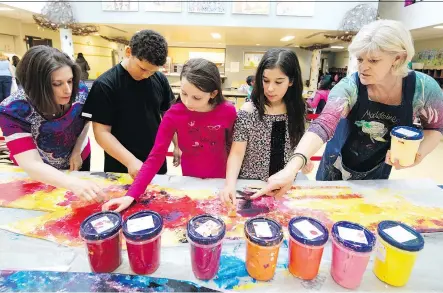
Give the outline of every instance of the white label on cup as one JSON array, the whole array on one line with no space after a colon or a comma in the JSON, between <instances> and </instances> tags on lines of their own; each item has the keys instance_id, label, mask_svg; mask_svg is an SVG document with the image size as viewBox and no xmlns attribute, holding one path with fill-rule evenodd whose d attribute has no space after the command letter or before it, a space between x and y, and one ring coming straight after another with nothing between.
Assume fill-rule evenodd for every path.
<instances>
[{"instance_id":1,"label":"white label on cup","mask_svg":"<svg viewBox=\"0 0 443 293\"><path fill-rule=\"evenodd\" d=\"M404 128L401 128L394 131L400 134L405 135L407 137L413 137L419 135L415 132Z\"/></svg>"},{"instance_id":2,"label":"white label on cup","mask_svg":"<svg viewBox=\"0 0 443 293\"><path fill-rule=\"evenodd\" d=\"M385 246L380 242L382 241L377 241L376 252L376 258L380 260L381 262L385 262L386 256L386 250Z\"/></svg>"},{"instance_id":3,"label":"white label on cup","mask_svg":"<svg viewBox=\"0 0 443 293\"><path fill-rule=\"evenodd\" d=\"M269 238L273 236L272 232L268 223L266 222L254 222L253 224L255 233L257 237L260 237Z\"/></svg>"},{"instance_id":4,"label":"white label on cup","mask_svg":"<svg viewBox=\"0 0 443 293\"><path fill-rule=\"evenodd\" d=\"M144 230L153 228L155 227L153 219L152 215L148 216L127 220L127 228L130 233L136 232Z\"/></svg>"},{"instance_id":5,"label":"white label on cup","mask_svg":"<svg viewBox=\"0 0 443 293\"><path fill-rule=\"evenodd\" d=\"M400 243L403 243L412 240L416 239L417 237L402 227L398 225L393 227L385 229L383 231L395 240Z\"/></svg>"},{"instance_id":6,"label":"white label on cup","mask_svg":"<svg viewBox=\"0 0 443 293\"><path fill-rule=\"evenodd\" d=\"M197 233L204 237L208 237L212 235L216 235L219 231L220 229L220 225L216 223L216 222L212 220L208 220L202 224L196 229L195 230Z\"/></svg>"},{"instance_id":7,"label":"white label on cup","mask_svg":"<svg viewBox=\"0 0 443 293\"><path fill-rule=\"evenodd\" d=\"M101 233L113 228L114 228L115 225L114 224L107 216L102 216L104 217L101 217L92 221L91 222L92 227L96 230L97 233Z\"/></svg>"},{"instance_id":8,"label":"white label on cup","mask_svg":"<svg viewBox=\"0 0 443 293\"><path fill-rule=\"evenodd\" d=\"M345 240L351 241L368 245L367 239L363 230L358 230L339 226L338 228L338 232L341 238Z\"/></svg>"},{"instance_id":9,"label":"white label on cup","mask_svg":"<svg viewBox=\"0 0 443 293\"><path fill-rule=\"evenodd\" d=\"M299 230L303 235L306 239L311 240L319 237L323 235L323 234L320 230L307 220L302 220L302 221L294 223L293 226Z\"/></svg>"}]
</instances>

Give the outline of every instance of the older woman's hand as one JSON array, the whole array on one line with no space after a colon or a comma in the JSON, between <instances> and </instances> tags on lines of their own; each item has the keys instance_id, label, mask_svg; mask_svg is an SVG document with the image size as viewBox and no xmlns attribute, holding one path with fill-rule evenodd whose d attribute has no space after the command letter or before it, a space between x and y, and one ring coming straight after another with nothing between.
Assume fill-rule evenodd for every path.
<instances>
[{"instance_id":1,"label":"older woman's hand","mask_svg":"<svg viewBox=\"0 0 443 293\"><path fill-rule=\"evenodd\" d=\"M250 199L255 199L264 195L276 196L277 197L282 196L291 188L294 181L296 177L297 173L290 169L286 168L269 177L267 182L267 186L262 189L253 195Z\"/></svg>"},{"instance_id":2,"label":"older woman's hand","mask_svg":"<svg viewBox=\"0 0 443 293\"><path fill-rule=\"evenodd\" d=\"M388 150L385 161L385 163L389 165L394 166L396 170L399 170L416 166L417 165L423 160L423 156L419 153L416 154L415 160L414 164L413 164L409 166L401 166L397 158L394 162L392 162L390 152L390 150Z\"/></svg>"}]
</instances>

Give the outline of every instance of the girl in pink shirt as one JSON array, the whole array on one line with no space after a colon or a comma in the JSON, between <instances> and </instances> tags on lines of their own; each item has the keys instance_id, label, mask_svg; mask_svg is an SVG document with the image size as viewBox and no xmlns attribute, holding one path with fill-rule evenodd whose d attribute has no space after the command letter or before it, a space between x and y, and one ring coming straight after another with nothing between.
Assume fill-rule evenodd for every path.
<instances>
[{"instance_id":1,"label":"girl in pink shirt","mask_svg":"<svg viewBox=\"0 0 443 293\"><path fill-rule=\"evenodd\" d=\"M148 157L125 196L117 199L113 199L103 205L103 210L107 210L114 205L118 207L114 210L118 212L127 208L144 193L147 187L163 163L174 134L177 133L179 147L182 152L181 162L183 175L201 178L224 178L226 173L226 164L231 141L233 126L237 115L235 107L229 102L225 100L222 94L220 74L215 64L207 60L199 58L189 60L184 66L180 77L181 83L181 93L177 103L170 108L164 116L159 128L154 146Z\"/></svg>"}]
</instances>

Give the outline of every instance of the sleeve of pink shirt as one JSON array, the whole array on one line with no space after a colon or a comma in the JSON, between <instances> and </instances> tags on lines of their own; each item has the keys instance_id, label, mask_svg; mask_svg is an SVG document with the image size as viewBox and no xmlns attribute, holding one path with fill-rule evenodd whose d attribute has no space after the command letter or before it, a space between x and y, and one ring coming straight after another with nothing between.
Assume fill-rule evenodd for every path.
<instances>
[{"instance_id":1,"label":"sleeve of pink shirt","mask_svg":"<svg viewBox=\"0 0 443 293\"><path fill-rule=\"evenodd\" d=\"M174 107L167 111L162 120L157 134L154 146L135 179L128 191L126 195L132 197L136 200L142 195L143 195L147 187L161 167L165 159L166 155L174 134L176 130L174 122L176 113L174 113Z\"/></svg>"},{"instance_id":2,"label":"sleeve of pink shirt","mask_svg":"<svg viewBox=\"0 0 443 293\"><path fill-rule=\"evenodd\" d=\"M320 91L317 91L315 95L312 99L313 100L307 100L307 101L311 108L316 108L318 104L321 99L322 95Z\"/></svg>"}]
</instances>

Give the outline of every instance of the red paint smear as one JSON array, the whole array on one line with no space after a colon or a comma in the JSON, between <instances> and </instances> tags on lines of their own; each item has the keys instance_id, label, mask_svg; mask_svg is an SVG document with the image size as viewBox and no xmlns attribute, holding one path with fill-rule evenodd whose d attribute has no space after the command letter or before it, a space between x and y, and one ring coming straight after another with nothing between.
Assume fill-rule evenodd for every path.
<instances>
[{"instance_id":1,"label":"red paint smear","mask_svg":"<svg viewBox=\"0 0 443 293\"><path fill-rule=\"evenodd\" d=\"M74 201L78 201L79 199L75 194L70 191L67 191L64 196L65 200L64 201L57 204L59 206L68 206Z\"/></svg>"},{"instance_id":2,"label":"red paint smear","mask_svg":"<svg viewBox=\"0 0 443 293\"><path fill-rule=\"evenodd\" d=\"M165 192L154 191L150 191L147 195L140 200L140 203L131 207L127 210L123 212L123 217L124 219L133 214L140 211L149 210L157 212L162 216L165 229L166 228L173 228L184 227L190 219L194 216L205 213L206 212L197 206L198 202L192 199L187 196L183 197L174 197Z\"/></svg>"},{"instance_id":3,"label":"red paint smear","mask_svg":"<svg viewBox=\"0 0 443 293\"><path fill-rule=\"evenodd\" d=\"M4 203L9 203L14 201L26 195L29 195L41 191L47 192L51 192L56 189L54 186L47 185L43 183L39 182L14 181L16 182L13 182L0 184L0 191L1 189L0 197L0 201L4 201Z\"/></svg>"},{"instance_id":4,"label":"red paint smear","mask_svg":"<svg viewBox=\"0 0 443 293\"><path fill-rule=\"evenodd\" d=\"M420 225L424 223L425 221L425 219L419 219L415 221Z\"/></svg>"},{"instance_id":5,"label":"red paint smear","mask_svg":"<svg viewBox=\"0 0 443 293\"><path fill-rule=\"evenodd\" d=\"M101 204L96 203L75 209L72 213L62 218L52 221L46 223L39 229L34 233L41 237L49 236L51 235L60 237L62 235L68 239L74 241L79 239L79 230L80 226L84 219L85 219L93 213L101 211Z\"/></svg>"},{"instance_id":6,"label":"red paint smear","mask_svg":"<svg viewBox=\"0 0 443 293\"><path fill-rule=\"evenodd\" d=\"M71 191L67 191L64 197L64 201L57 204L59 206L70 206L70 204L73 209L87 205L89 205L90 204L82 200L73 193ZM106 197L106 200L123 196L126 194L127 190L126 186L116 185L112 185L102 190Z\"/></svg>"},{"instance_id":7,"label":"red paint smear","mask_svg":"<svg viewBox=\"0 0 443 293\"><path fill-rule=\"evenodd\" d=\"M429 220L434 223L436 225L440 227L443 227L443 220L433 219Z\"/></svg>"}]
</instances>

